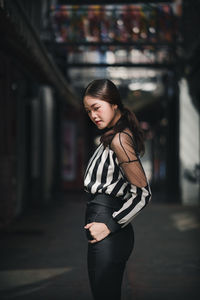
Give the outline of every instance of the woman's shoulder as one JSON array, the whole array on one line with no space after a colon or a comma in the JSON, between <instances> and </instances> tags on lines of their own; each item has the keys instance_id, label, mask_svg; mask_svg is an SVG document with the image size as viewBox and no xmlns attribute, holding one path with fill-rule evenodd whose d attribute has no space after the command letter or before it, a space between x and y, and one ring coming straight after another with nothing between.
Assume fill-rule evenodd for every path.
<instances>
[{"instance_id":1,"label":"woman's shoulder","mask_svg":"<svg viewBox=\"0 0 200 300\"><path fill-rule=\"evenodd\" d=\"M122 147L122 145L126 145L128 142L128 144L133 143L133 135L129 128L125 128L124 130L123 128L123 131L118 132L115 134L114 135L112 139L110 144L111 148Z\"/></svg>"}]
</instances>

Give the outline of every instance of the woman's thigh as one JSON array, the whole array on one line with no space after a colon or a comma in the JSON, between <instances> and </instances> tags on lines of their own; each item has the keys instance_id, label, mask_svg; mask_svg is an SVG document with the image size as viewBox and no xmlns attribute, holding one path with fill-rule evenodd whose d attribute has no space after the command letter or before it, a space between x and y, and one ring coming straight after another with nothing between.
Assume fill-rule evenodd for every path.
<instances>
[{"instance_id":1,"label":"woman's thigh","mask_svg":"<svg viewBox=\"0 0 200 300\"><path fill-rule=\"evenodd\" d=\"M121 291L121 285L126 262L130 255L133 248L134 240L134 236L133 231L131 225L128 226L115 233L110 235L103 240L94 244L88 244L88 271L92 290L95 300L98 299L116 299L114 300L120 299Z\"/></svg>"},{"instance_id":2,"label":"woman's thigh","mask_svg":"<svg viewBox=\"0 0 200 300\"><path fill-rule=\"evenodd\" d=\"M88 243L88 258L90 257L91 261L95 260L96 264L98 261L98 264L106 262L126 262L129 257L132 251L134 244L134 233L131 224L129 224L124 228L118 231L119 232L112 233L104 239L102 241L92 244Z\"/></svg>"}]
</instances>

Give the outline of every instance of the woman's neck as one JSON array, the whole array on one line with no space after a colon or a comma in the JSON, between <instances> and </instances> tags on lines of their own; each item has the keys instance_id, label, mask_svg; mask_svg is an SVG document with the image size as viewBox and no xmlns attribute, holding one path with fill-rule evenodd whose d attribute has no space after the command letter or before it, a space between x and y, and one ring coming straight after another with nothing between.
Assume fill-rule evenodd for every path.
<instances>
[{"instance_id":1,"label":"woman's neck","mask_svg":"<svg viewBox=\"0 0 200 300\"><path fill-rule=\"evenodd\" d=\"M113 119L109 126L107 127L110 129L112 129L121 117L121 115L122 115L120 110L118 110L117 109L116 114Z\"/></svg>"}]
</instances>

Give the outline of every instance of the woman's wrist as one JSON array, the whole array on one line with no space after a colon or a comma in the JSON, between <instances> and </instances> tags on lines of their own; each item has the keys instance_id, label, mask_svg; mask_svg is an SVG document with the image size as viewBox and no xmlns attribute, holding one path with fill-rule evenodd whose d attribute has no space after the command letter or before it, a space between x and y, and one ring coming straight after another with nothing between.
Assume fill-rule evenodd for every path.
<instances>
[{"instance_id":1,"label":"woman's wrist","mask_svg":"<svg viewBox=\"0 0 200 300\"><path fill-rule=\"evenodd\" d=\"M121 225L111 217L106 223L106 225L110 231L111 232L115 232L121 229Z\"/></svg>"}]
</instances>

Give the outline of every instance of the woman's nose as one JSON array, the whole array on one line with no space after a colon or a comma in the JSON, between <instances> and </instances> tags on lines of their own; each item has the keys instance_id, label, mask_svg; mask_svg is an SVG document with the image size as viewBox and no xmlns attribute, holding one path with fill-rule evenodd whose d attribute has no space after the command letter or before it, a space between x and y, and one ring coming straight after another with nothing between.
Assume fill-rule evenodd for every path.
<instances>
[{"instance_id":1,"label":"woman's nose","mask_svg":"<svg viewBox=\"0 0 200 300\"><path fill-rule=\"evenodd\" d=\"M96 117L96 113L95 112L91 112L91 117L93 121Z\"/></svg>"}]
</instances>

